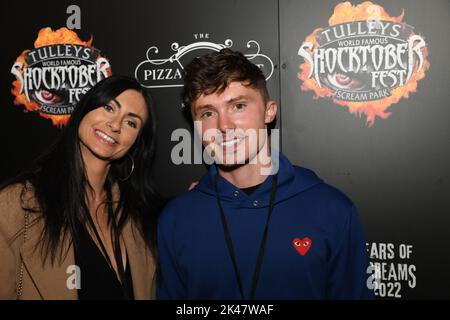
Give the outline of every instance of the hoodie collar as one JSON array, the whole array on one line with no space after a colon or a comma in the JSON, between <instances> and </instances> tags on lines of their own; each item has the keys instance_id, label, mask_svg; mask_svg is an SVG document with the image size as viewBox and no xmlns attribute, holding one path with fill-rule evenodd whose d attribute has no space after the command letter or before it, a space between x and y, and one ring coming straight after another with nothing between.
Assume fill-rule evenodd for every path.
<instances>
[{"instance_id":1,"label":"hoodie collar","mask_svg":"<svg viewBox=\"0 0 450 320\"><path fill-rule=\"evenodd\" d=\"M298 167L294 167L283 153L279 153L279 158L277 190L275 204L279 202L287 199L305 191L315 185L322 182L312 171ZM267 207L269 203L273 175L268 175L267 177L257 190L250 195L248 195L220 175L218 177L218 190L221 200L234 207L258 208ZM216 165L211 165L206 175L204 175L195 189L211 196L216 196L214 183L218 172ZM277 160L273 156L272 160L275 164Z\"/></svg>"}]
</instances>

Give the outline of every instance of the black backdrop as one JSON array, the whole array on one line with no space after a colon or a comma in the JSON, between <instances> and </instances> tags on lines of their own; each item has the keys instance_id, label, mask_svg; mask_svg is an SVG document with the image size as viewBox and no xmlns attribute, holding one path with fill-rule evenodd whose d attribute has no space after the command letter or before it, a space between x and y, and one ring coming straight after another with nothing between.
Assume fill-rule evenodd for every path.
<instances>
[{"instance_id":1,"label":"black backdrop","mask_svg":"<svg viewBox=\"0 0 450 320\"><path fill-rule=\"evenodd\" d=\"M231 48L255 53L255 46L246 47L251 39L259 45L266 74L273 72L268 81L270 94L279 104L277 127L281 129L282 150L294 163L313 169L325 180L343 190L357 204L366 232L373 262L383 263L387 271L382 278L384 286L378 294L384 298L413 299L448 298L450 255L447 247L450 243L450 190L449 186L450 136L448 98L449 16L450 2L443 0L424 1L416 0L377 1L391 16L398 16L404 8L404 20L425 37L431 66L423 80L419 81L417 91L389 108L391 117L377 120L371 128L366 125L364 116L358 117L327 99L314 99L312 93L301 91L298 65L304 62L297 54L299 46L314 29L326 25L338 1L289 0L191 1L52 1L41 0L30 2L1 2L1 16L2 44L0 66L1 74L0 135L2 143L0 162L0 181L10 177L25 167L60 134L60 130L34 112L24 113L24 108L13 104L14 98L10 91L15 77L9 72L15 60L26 49L31 49L40 29L47 26L56 29L66 26L68 5L77 4L81 10L81 29L75 31L83 41L93 37L93 45L110 61L113 73L134 76L137 67L145 58L147 50L152 46L158 47L158 53L153 53L154 59L168 59L175 51L171 47L174 42L184 46L202 41L223 44L229 39L233 42ZM191 181L198 179L206 170L202 164L174 165L171 161L171 150L178 143L171 140L171 133L178 128L191 128L181 114L180 87L148 88L154 100L158 124L158 146L154 174L155 183L165 196L172 197L186 190ZM384 245L391 246L395 256L389 259L380 253ZM409 248L409 257L399 257L399 250ZM401 274L398 268L408 268L407 275ZM179 81L166 81L175 86Z\"/></svg>"}]
</instances>

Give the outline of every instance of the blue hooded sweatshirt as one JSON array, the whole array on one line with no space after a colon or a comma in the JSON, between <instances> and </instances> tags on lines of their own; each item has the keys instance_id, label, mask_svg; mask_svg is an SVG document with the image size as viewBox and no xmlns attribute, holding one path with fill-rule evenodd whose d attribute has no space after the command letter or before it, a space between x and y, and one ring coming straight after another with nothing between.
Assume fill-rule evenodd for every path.
<instances>
[{"instance_id":1,"label":"blue hooded sweatshirt","mask_svg":"<svg viewBox=\"0 0 450 320\"><path fill-rule=\"evenodd\" d=\"M367 272L368 259L363 231L355 207L350 199L338 190L325 183L311 170L292 165L286 157L280 153L276 198L269 226L264 258L254 299L373 299L373 293L367 285L370 276ZM161 271L161 277L157 287L157 299L241 299L240 291L226 243L214 186L217 169L213 164L195 188L170 202L163 210L158 225L158 243ZM218 181L218 190L230 232L242 281L245 299L249 299L257 257L267 217L273 175L269 176L250 196L219 176Z\"/></svg>"}]
</instances>

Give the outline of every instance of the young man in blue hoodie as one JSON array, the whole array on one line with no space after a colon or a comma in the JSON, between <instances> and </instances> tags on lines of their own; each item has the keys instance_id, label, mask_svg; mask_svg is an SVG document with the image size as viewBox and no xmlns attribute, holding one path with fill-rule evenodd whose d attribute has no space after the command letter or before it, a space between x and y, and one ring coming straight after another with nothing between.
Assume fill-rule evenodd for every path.
<instances>
[{"instance_id":1,"label":"young man in blue hoodie","mask_svg":"<svg viewBox=\"0 0 450 320\"><path fill-rule=\"evenodd\" d=\"M269 97L264 76L259 68L253 64L241 53L225 49L194 59L185 69L183 100L193 119L204 146L215 162L201 179L196 187L170 202L162 212L158 228L158 243L161 273L157 289L157 299L369 299L374 296L370 288L370 276L367 272L368 260L363 232L356 209L351 200L338 190L325 183L310 170L292 165L287 158L270 145L267 127L276 117L277 105Z\"/></svg>"}]
</instances>

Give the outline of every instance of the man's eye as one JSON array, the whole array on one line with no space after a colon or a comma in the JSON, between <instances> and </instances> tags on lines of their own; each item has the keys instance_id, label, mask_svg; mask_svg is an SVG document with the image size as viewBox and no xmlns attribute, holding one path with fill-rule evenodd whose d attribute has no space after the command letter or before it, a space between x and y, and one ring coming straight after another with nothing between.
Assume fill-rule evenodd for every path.
<instances>
[{"instance_id":1,"label":"man's eye","mask_svg":"<svg viewBox=\"0 0 450 320\"><path fill-rule=\"evenodd\" d=\"M235 105L235 108L239 110L243 109L243 107L244 109L246 105L243 103L239 103Z\"/></svg>"},{"instance_id":2,"label":"man's eye","mask_svg":"<svg viewBox=\"0 0 450 320\"><path fill-rule=\"evenodd\" d=\"M204 112L201 116L201 118L204 118L212 116L212 112L210 111L206 111L208 112Z\"/></svg>"}]
</instances>

